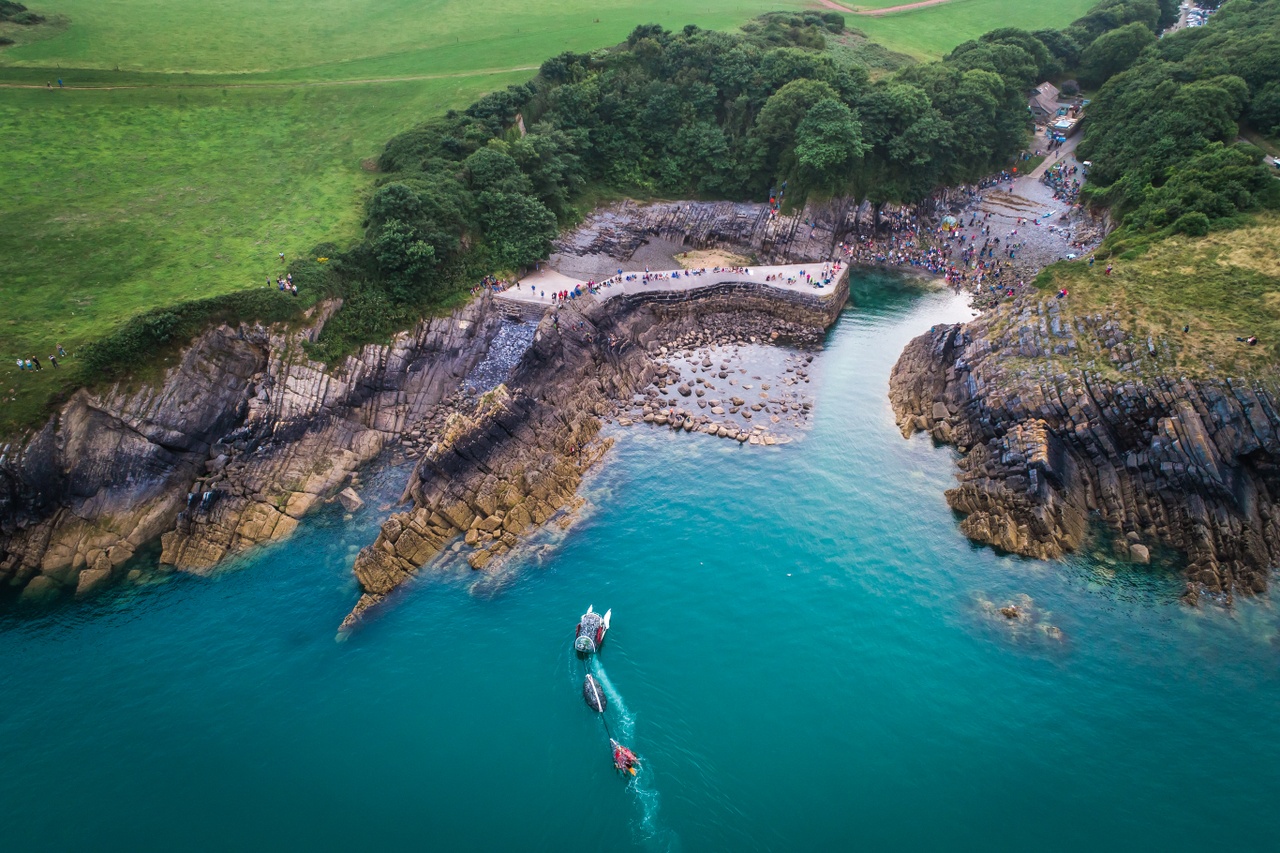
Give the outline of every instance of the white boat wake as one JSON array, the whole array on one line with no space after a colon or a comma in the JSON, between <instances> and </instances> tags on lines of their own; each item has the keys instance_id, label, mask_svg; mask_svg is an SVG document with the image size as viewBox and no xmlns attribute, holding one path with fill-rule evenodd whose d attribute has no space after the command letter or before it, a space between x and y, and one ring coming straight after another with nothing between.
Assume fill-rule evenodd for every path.
<instances>
[{"instance_id":1,"label":"white boat wake","mask_svg":"<svg viewBox=\"0 0 1280 853\"><path fill-rule=\"evenodd\" d=\"M639 842L647 848L673 853L680 850L679 838L674 831L662 827L659 821L660 794L650 783L653 777L653 769L647 762L641 761L640 773L628 781L628 789L636 798L640 811L638 821L633 827ZM621 695L609 678L602 664L596 659L592 668L593 674L607 696L613 712L614 726L612 736L622 744L634 747L635 717L627 708Z\"/></svg>"}]
</instances>

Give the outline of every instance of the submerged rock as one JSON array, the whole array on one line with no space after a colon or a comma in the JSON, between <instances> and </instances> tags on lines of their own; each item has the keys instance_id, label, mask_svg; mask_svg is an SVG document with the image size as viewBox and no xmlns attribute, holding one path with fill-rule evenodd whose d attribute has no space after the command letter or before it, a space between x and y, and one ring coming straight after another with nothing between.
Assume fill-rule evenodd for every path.
<instances>
[{"instance_id":1,"label":"submerged rock","mask_svg":"<svg viewBox=\"0 0 1280 853\"><path fill-rule=\"evenodd\" d=\"M355 491L354 489L347 487L337 494L337 499L348 513L353 513L364 506L364 502Z\"/></svg>"}]
</instances>

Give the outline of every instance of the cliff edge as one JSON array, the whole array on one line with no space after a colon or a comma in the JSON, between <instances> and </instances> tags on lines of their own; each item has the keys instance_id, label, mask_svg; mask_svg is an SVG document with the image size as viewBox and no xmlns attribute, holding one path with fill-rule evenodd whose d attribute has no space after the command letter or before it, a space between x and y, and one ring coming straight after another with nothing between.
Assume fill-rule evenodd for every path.
<instances>
[{"instance_id":1,"label":"cliff edge","mask_svg":"<svg viewBox=\"0 0 1280 853\"><path fill-rule=\"evenodd\" d=\"M1186 555L1187 600L1194 601L1204 592L1230 598L1265 591L1270 568L1280 562L1280 421L1273 384L1259 379L1192 379L1172 371L1160 341L1134 338L1116 316L1101 313L1069 317L1058 300L1031 295L962 325L937 326L910 343L891 372L890 398L904 437L921 430L959 450L959 485L945 493L950 507L965 515L961 528L970 539L1026 556L1052 559L1081 546L1091 519L1098 519L1120 537L1134 562L1147 563L1152 545L1173 545Z\"/></svg>"}]
</instances>

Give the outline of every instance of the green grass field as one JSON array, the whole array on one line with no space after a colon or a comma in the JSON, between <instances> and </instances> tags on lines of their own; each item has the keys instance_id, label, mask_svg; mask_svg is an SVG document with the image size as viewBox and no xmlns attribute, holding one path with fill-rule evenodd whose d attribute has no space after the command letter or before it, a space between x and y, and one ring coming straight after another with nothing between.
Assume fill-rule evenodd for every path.
<instances>
[{"instance_id":1,"label":"green grass field","mask_svg":"<svg viewBox=\"0 0 1280 853\"><path fill-rule=\"evenodd\" d=\"M1070 295L1061 305L1068 314L1092 314L1103 308L1116 313L1141 343L1147 335L1168 341L1176 367L1186 375L1275 376L1274 366L1280 355L1280 297L1275 288L1275 271L1280 268L1280 214L1257 214L1248 225L1198 238L1176 235L1099 262L1091 268L1081 262L1057 265L1044 272L1036 283L1048 293L1065 286ZM1260 342L1249 347L1236 339L1254 334ZM1111 276L1104 274L1107 261L1114 265ZM1110 371L1111 365L1101 361L1095 367ZM1161 355L1165 367L1169 357Z\"/></svg>"},{"instance_id":2,"label":"green grass field","mask_svg":"<svg viewBox=\"0 0 1280 853\"><path fill-rule=\"evenodd\" d=\"M1098 0L1041 0L1035 3L1024 0L953 0L945 4L877 17L869 16L848 16L847 24L860 29L873 39L892 49L926 60L936 58L948 52L956 45L998 27L1017 27L1033 31L1038 29L1063 27L1095 5ZM882 8L901 4L873 0L865 5Z\"/></svg>"},{"instance_id":3,"label":"green grass field","mask_svg":"<svg viewBox=\"0 0 1280 853\"><path fill-rule=\"evenodd\" d=\"M55 373L19 374L15 358L49 355L59 342L72 352L141 310L258 285L280 269L278 252L294 257L322 240L356 240L363 201L375 177L360 168L394 132L527 76L543 59L565 50L586 50L616 43L639 23L732 28L765 11L813 6L803 0L701 0L692 4L631 0L604 6L579 0L492 0L481 7L458 0L212 0L199 4L166 0L35 0L27 5L46 15L65 15L71 23L45 28L52 37L0 50L0 354L12 377L0 385L0 436L36 424L57 396L96 377L82 375L73 356ZM1028 26L1065 25L1092 0L1046 0L1027 13L1016 0L954 0L954 4L880 18L849 16L848 21L897 50L921 57L936 56L967 37L1016 20ZM49 91L44 82L60 78L71 88Z\"/></svg>"}]
</instances>

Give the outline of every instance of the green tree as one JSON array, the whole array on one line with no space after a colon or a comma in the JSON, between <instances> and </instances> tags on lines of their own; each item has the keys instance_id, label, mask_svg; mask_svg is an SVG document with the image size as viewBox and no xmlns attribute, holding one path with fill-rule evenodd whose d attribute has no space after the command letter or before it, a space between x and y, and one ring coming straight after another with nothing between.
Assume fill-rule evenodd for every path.
<instances>
[{"instance_id":1,"label":"green tree","mask_svg":"<svg viewBox=\"0 0 1280 853\"><path fill-rule=\"evenodd\" d=\"M991 44L1005 44L1017 46L1031 56L1036 66L1035 82L1040 82L1062 73L1063 67L1061 62L1038 35L1017 28L1005 27L990 31L980 37L979 42Z\"/></svg>"},{"instance_id":2,"label":"green tree","mask_svg":"<svg viewBox=\"0 0 1280 853\"><path fill-rule=\"evenodd\" d=\"M398 219L390 219L382 225L371 246L379 270L390 285L390 295L398 301L409 301L419 295L417 291L435 265L436 259L434 248L419 238L413 227Z\"/></svg>"},{"instance_id":3,"label":"green tree","mask_svg":"<svg viewBox=\"0 0 1280 853\"><path fill-rule=\"evenodd\" d=\"M1142 52L1157 42L1156 38L1149 28L1142 23L1134 22L1101 35L1081 53L1080 75L1083 82L1090 87L1099 87L1114 75L1131 67Z\"/></svg>"},{"instance_id":4,"label":"green tree","mask_svg":"<svg viewBox=\"0 0 1280 853\"><path fill-rule=\"evenodd\" d=\"M1249 109L1249 118L1253 126L1265 134L1272 136L1280 134L1280 81L1274 81L1264 85L1251 101Z\"/></svg>"},{"instance_id":5,"label":"green tree","mask_svg":"<svg viewBox=\"0 0 1280 853\"><path fill-rule=\"evenodd\" d=\"M531 194L533 190L531 182L521 169L519 163L505 150L509 146L498 140L493 140L488 146L479 149L469 156L464 163L471 188L477 192L489 190L518 194Z\"/></svg>"},{"instance_id":6,"label":"green tree","mask_svg":"<svg viewBox=\"0 0 1280 853\"><path fill-rule=\"evenodd\" d=\"M751 135L751 169L768 177L782 178L794 169L794 150L797 128L814 105L825 100L838 100L838 95L830 85L824 82L810 79L798 79L790 82L778 89L768 100L760 111Z\"/></svg>"},{"instance_id":7,"label":"green tree","mask_svg":"<svg viewBox=\"0 0 1280 853\"><path fill-rule=\"evenodd\" d=\"M867 149L862 134L862 127L852 110L842 102L828 97L816 103L807 113L797 128L795 150L799 176L803 187L817 189L833 195L850 185L853 171Z\"/></svg>"},{"instance_id":8,"label":"green tree","mask_svg":"<svg viewBox=\"0 0 1280 853\"><path fill-rule=\"evenodd\" d=\"M538 200L527 195L497 191L484 191L478 197L480 221L493 265L499 269L518 269L548 256L557 230L555 215Z\"/></svg>"}]
</instances>

